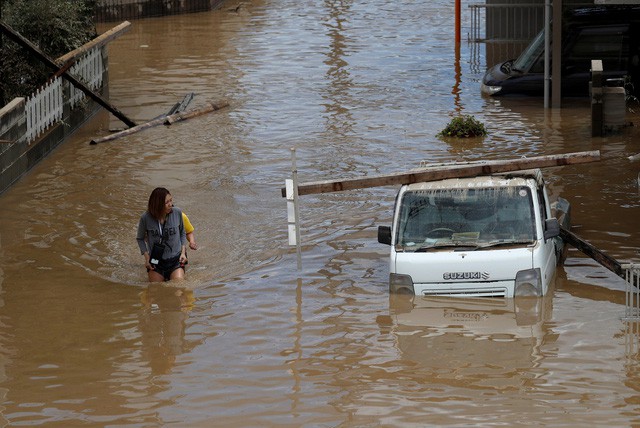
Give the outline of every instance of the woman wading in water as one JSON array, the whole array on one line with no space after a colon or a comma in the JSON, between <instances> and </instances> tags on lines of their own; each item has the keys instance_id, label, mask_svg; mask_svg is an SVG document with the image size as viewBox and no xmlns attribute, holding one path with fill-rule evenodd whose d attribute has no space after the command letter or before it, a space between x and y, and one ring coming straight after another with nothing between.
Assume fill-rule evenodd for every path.
<instances>
[{"instance_id":1,"label":"woman wading in water","mask_svg":"<svg viewBox=\"0 0 640 428\"><path fill-rule=\"evenodd\" d=\"M186 246L187 242L181 209L173 207L173 198L166 188L159 187L154 189L149 198L147 211L140 218L137 233L137 240L141 253L144 256L149 282L159 282L184 278L186 260Z\"/></svg>"}]
</instances>

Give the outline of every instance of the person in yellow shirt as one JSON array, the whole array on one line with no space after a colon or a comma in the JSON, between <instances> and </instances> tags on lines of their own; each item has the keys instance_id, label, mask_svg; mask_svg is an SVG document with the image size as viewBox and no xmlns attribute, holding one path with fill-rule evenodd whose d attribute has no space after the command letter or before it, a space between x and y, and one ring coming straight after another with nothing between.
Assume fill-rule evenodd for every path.
<instances>
[{"instance_id":1,"label":"person in yellow shirt","mask_svg":"<svg viewBox=\"0 0 640 428\"><path fill-rule=\"evenodd\" d=\"M182 216L183 222L187 240L189 244L189 248L193 250L197 250L197 244L195 240L194 231L195 229L189 220L189 219L185 213L183 211Z\"/></svg>"}]
</instances>

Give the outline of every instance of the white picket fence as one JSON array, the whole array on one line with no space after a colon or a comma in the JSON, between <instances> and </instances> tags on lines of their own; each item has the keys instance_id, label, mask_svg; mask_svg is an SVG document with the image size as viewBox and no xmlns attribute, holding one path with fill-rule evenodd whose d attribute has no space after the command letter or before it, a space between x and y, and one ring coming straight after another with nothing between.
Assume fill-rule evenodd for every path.
<instances>
[{"instance_id":1,"label":"white picket fence","mask_svg":"<svg viewBox=\"0 0 640 428\"><path fill-rule=\"evenodd\" d=\"M63 113L63 102L62 79L58 77L29 97L27 99L25 104L26 120L26 141L29 143L33 142L41 133L54 123L62 119Z\"/></svg>"},{"instance_id":2,"label":"white picket fence","mask_svg":"<svg viewBox=\"0 0 640 428\"><path fill-rule=\"evenodd\" d=\"M28 97L25 103L26 124L27 130L25 136L26 142L30 144L49 127L63 118L64 104L63 78L57 77L35 93ZM99 48L94 48L82 57L70 70L71 74L93 90L97 89L102 86L103 66L101 51ZM70 92L69 103L71 108L75 108L83 99L85 95L82 91L70 85Z\"/></svg>"},{"instance_id":3,"label":"white picket fence","mask_svg":"<svg viewBox=\"0 0 640 428\"><path fill-rule=\"evenodd\" d=\"M95 48L90 50L87 54L70 69L70 73L94 91L102 86L103 68L103 63L100 49ZM70 100L71 108L73 108L86 96L83 92L71 85Z\"/></svg>"}]
</instances>

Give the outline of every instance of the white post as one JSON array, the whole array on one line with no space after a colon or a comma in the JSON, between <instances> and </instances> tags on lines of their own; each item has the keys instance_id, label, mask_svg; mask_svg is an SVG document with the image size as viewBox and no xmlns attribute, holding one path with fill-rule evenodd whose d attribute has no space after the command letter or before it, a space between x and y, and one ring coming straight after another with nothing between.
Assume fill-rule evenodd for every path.
<instances>
[{"instance_id":1,"label":"white post","mask_svg":"<svg viewBox=\"0 0 640 428\"><path fill-rule=\"evenodd\" d=\"M299 271L302 268L301 259L300 231L299 222L298 189L297 170L295 152L295 148L291 148L292 162L292 179L285 180L288 218L288 235L289 245L296 245L297 261L297 267Z\"/></svg>"}]
</instances>

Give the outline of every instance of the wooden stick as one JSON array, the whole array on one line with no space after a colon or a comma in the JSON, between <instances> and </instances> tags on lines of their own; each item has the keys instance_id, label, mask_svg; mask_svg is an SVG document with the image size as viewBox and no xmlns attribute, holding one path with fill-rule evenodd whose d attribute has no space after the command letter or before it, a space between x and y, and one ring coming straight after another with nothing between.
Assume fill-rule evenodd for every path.
<instances>
[{"instance_id":1,"label":"wooden stick","mask_svg":"<svg viewBox=\"0 0 640 428\"><path fill-rule=\"evenodd\" d=\"M206 107L172 115L163 116L125 130L121 131L102 137L97 138L90 141L92 145L114 140L118 138L136 133L145 129L164 124L167 125L190 118L221 109L229 105L227 101L221 101L216 103L207 103Z\"/></svg>"},{"instance_id":2,"label":"wooden stick","mask_svg":"<svg viewBox=\"0 0 640 428\"><path fill-rule=\"evenodd\" d=\"M162 114L153 118L152 120L158 119L178 113L184 111L193 98L195 94L194 93L186 94L182 101L174 104L169 110L166 114ZM123 129L119 129L109 132L117 132Z\"/></svg>"},{"instance_id":3,"label":"wooden stick","mask_svg":"<svg viewBox=\"0 0 640 428\"><path fill-rule=\"evenodd\" d=\"M599 250L589 243L572 232L561 226L560 233L560 237L567 243L573 246L612 272L624 279L624 271L620 263L612 257L600 250Z\"/></svg>"},{"instance_id":4,"label":"wooden stick","mask_svg":"<svg viewBox=\"0 0 640 428\"><path fill-rule=\"evenodd\" d=\"M298 184L298 194L302 195L333 192L380 186L411 184L418 182L435 181L448 178L461 178L505 172L592 162L600 160L600 151L589 151L557 155L553 155L497 161L492 161L464 164L443 165L419 169L405 173L399 173L354 179L321 181ZM286 189L281 187L282 196L286 197Z\"/></svg>"},{"instance_id":5,"label":"wooden stick","mask_svg":"<svg viewBox=\"0 0 640 428\"><path fill-rule=\"evenodd\" d=\"M195 95L193 92L185 95L185 96L181 102L176 104L170 111L168 115L178 114L176 113L184 112L189 104L193 99Z\"/></svg>"},{"instance_id":6,"label":"wooden stick","mask_svg":"<svg viewBox=\"0 0 640 428\"><path fill-rule=\"evenodd\" d=\"M0 21L0 31L6 35L11 39L28 50L39 60L56 72L60 69L59 65L36 46L2 21ZM129 127L136 126L136 123L130 119L116 108L77 79L66 71L61 76L99 104L108 110Z\"/></svg>"}]
</instances>

